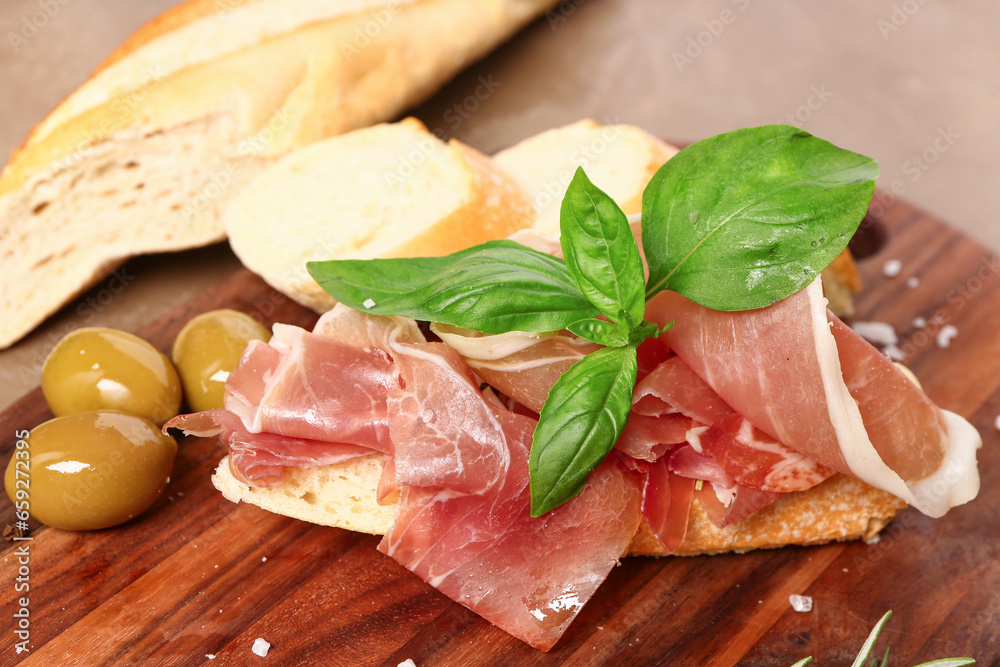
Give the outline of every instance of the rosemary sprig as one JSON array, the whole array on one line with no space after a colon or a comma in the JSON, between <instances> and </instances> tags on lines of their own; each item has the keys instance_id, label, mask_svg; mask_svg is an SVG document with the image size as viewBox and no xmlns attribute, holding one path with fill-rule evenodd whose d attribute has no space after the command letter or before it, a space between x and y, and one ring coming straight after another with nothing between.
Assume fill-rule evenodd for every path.
<instances>
[{"instance_id":1,"label":"rosemary sprig","mask_svg":"<svg viewBox=\"0 0 1000 667\"><path fill-rule=\"evenodd\" d=\"M851 667L864 667L868 662L870 655L881 632L892 614L891 610L886 612L873 629L861 649ZM922 663L913 667L962 667L976 663L975 659L964 657L959 658L944 658ZM889 648L887 647L881 661L876 660L875 667L887 667L888 661ZM810 656L796 662L790 667L803 667L811 663L813 658Z\"/></svg>"}]
</instances>

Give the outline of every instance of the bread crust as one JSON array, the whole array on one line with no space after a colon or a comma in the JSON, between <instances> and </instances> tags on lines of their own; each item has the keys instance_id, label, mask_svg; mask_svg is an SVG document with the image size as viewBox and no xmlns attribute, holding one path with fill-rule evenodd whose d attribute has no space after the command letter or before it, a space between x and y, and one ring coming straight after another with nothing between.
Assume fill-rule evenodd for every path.
<instances>
[{"instance_id":1,"label":"bread crust","mask_svg":"<svg viewBox=\"0 0 1000 667\"><path fill-rule=\"evenodd\" d=\"M468 63L480 57L547 8L556 0L220 0L191 0L171 9L144 26L107 57L85 82L32 129L0 174L0 258L12 264L8 283L0 283L0 303L9 315L0 326L0 349L17 341L50 315L136 254L181 250L223 240L220 219L229 200L269 161L308 143L391 118L430 95ZM343 52L355 35L381 13L394 12L376 37L356 54ZM100 234L86 234L89 221L100 221ZM190 142L190 128L204 130L198 140ZM226 23L224 32L216 24L215 13ZM166 153L163 144L179 144Z\"/></svg>"},{"instance_id":2,"label":"bread crust","mask_svg":"<svg viewBox=\"0 0 1000 667\"><path fill-rule=\"evenodd\" d=\"M838 474L809 490L786 494L774 503L741 521L721 529L711 522L698 502L693 502L685 541L673 554L668 554L655 538L644 519L624 556L687 556L736 552L793 545L813 545L836 541L874 538L906 504L893 496L849 477ZM212 478L213 484L232 502L248 502L271 512L318 524L378 535L386 533L394 521L395 505L378 505L376 493L384 455L376 454L333 465L310 468L286 468L282 485L270 488L253 488L237 480L230 469L228 456L222 460Z\"/></svg>"}]
</instances>

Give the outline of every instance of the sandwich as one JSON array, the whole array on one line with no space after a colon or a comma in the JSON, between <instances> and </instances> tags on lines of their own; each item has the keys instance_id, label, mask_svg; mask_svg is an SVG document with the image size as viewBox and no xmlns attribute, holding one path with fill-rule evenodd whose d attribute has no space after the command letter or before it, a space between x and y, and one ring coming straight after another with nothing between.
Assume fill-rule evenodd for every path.
<instances>
[{"instance_id":1,"label":"sandwich","mask_svg":"<svg viewBox=\"0 0 1000 667\"><path fill-rule=\"evenodd\" d=\"M599 157L583 165L557 159L571 179L557 182L560 239L525 226L523 201L511 216L498 215L503 196L480 198L483 220L512 220L525 227L504 239L414 259L391 250L408 242L400 230L365 257L365 244L322 244L311 256L306 233L279 241L331 299L313 331L276 323L271 343L252 342L227 383L225 409L177 417L164 427L222 439L230 449L212 480L228 499L315 523L383 535L378 548L452 599L538 649L550 650L622 555L695 555L874 537L906 503L935 518L978 493L976 454L981 438L969 422L935 405L908 376L828 311L820 272L840 256L868 206L877 172L873 161L786 126L771 126L726 133L679 151L662 149L664 164L641 180L640 211L623 210L633 196L616 189ZM288 191L298 158L294 154L245 190L246 204L232 209L258 220L257 233L269 237L260 200ZM367 206L360 172L329 185L355 201L358 219L338 218L336 224L363 228L379 206ZM269 280L319 305L291 270L285 274L269 268ZM494 178L467 182L506 184L517 161L507 156L481 162L497 170ZM547 200L521 185L530 206L527 222L543 220ZM322 148L343 159L341 137ZM421 230L405 229L410 238L427 238ZM315 170L318 152L303 158ZM374 155L357 166L381 163Z\"/></svg>"}]
</instances>

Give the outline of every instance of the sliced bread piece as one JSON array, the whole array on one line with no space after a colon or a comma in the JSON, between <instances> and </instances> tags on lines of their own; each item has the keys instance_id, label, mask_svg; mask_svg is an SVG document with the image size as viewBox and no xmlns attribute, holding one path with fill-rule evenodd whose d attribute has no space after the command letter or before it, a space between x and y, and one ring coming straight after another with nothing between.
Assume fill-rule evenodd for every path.
<instances>
[{"instance_id":1,"label":"sliced bread piece","mask_svg":"<svg viewBox=\"0 0 1000 667\"><path fill-rule=\"evenodd\" d=\"M787 494L771 505L741 521L721 529L712 523L697 501L693 503L686 538L674 555L692 555L747 551L760 548L775 548L787 545L809 545L836 541L874 538L906 504L897 498L851 478L839 474L811 489ZM379 453L338 464L308 468L285 468L283 484L272 488L253 488L236 479L230 470L228 456L220 462L211 480L229 501L250 503L275 513L318 524L378 535L384 534L394 522L395 505L377 505L376 492L384 457ZM667 556L643 520L625 555Z\"/></svg>"},{"instance_id":2,"label":"sliced bread piece","mask_svg":"<svg viewBox=\"0 0 1000 667\"><path fill-rule=\"evenodd\" d=\"M534 229L553 236L559 236L559 217L561 202L577 168L582 166L592 182L612 197L627 214L641 212L642 193L650 179L663 164L677 152L676 148L635 127L627 125L602 126L591 120L583 120L570 125L540 133L496 154L494 160L498 167L512 176L527 194L535 209Z\"/></svg>"},{"instance_id":3,"label":"sliced bread piece","mask_svg":"<svg viewBox=\"0 0 1000 667\"><path fill-rule=\"evenodd\" d=\"M334 303L307 274L306 262L316 260L443 255L489 240L502 238L531 225L531 206L512 179L493 167L489 159L455 140L445 145L414 118L394 124L381 124L322 141L290 153L258 176L229 206L223 221L233 249L244 264L281 292L322 313Z\"/></svg>"},{"instance_id":4,"label":"sliced bread piece","mask_svg":"<svg viewBox=\"0 0 1000 667\"><path fill-rule=\"evenodd\" d=\"M220 217L230 199L275 157L313 141L392 118L430 95L464 66L485 54L556 0L253 0L249 2L192 1L175 8L141 29L121 47L74 93L33 130L0 175L0 260L6 269L0 284L0 349L11 345L64 304L135 254L197 247L224 239Z\"/></svg>"}]
</instances>

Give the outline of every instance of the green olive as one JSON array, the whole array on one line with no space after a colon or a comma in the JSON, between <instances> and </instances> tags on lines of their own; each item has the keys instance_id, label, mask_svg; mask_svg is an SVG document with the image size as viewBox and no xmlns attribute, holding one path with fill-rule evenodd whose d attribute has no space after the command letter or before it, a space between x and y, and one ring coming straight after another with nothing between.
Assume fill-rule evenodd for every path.
<instances>
[{"instance_id":1,"label":"green olive","mask_svg":"<svg viewBox=\"0 0 1000 667\"><path fill-rule=\"evenodd\" d=\"M148 509L162 493L168 483L177 450L177 443L148 420L122 412L99 411L53 419L38 426L17 447L6 470L4 482L7 494L18 509L25 509L37 520L52 527L69 530L94 530L114 526L129 520Z\"/></svg>"},{"instance_id":2,"label":"green olive","mask_svg":"<svg viewBox=\"0 0 1000 667\"><path fill-rule=\"evenodd\" d=\"M188 405L194 412L222 408L226 380L237 365L244 350L251 340L269 341L271 334L261 323L247 314L232 310L224 309L203 313L188 322L175 339L172 351L172 357L181 378Z\"/></svg>"},{"instance_id":3,"label":"green olive","mask_svg":"<svg viewBox=\"0 0 1000 667\"><path fill-rule=\"evenodd\" d=\"M176 371L168 358L145 340L124 331L102 328L84 328L72 332L62 339L48 356L43 367L41 383L44 396L54 416L65 416L100 410L118 410L145 418L159 425L178 414L182 398L181 384Z\"/></svg>"}]
</instances>

